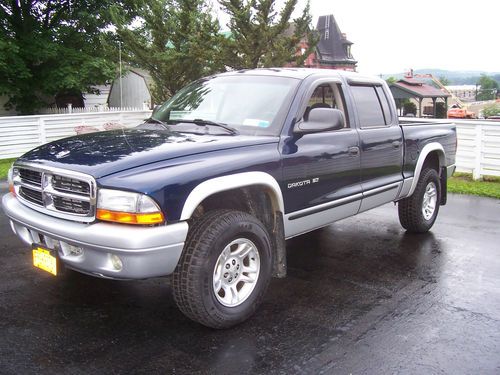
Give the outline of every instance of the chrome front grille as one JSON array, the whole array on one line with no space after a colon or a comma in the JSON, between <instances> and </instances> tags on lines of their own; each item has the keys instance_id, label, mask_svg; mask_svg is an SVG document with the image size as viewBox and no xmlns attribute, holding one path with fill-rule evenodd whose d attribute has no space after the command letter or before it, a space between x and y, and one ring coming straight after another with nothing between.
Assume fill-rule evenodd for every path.
<instances>
[{"instance_id":1,"label":"chrome front grille","mask_svg":"<svg viewBox=\"0 0 500 375\"><path fill-rule=\"evenodd\" d=\"M55 208L60 211L71 213L84 214L88 214L90 211L90 206L89 202L85 202L80 200L66 198L62 197L54 196L53 201Z\"/></svg>"},{"instance_id":2,"label":"chrome front grille","mask_svg":"<svg viewBox=\"0 0 500 375\"><path fill-rule=\"evenodd\" d=\"M54 216L71 220L88 222L93 221L95 217L96 195L96 185L94 180L91 176L84 174L56 168L46 167L39 167L35 165L19 164L15 164L13 171L13 178L16 194L22 203L32 208Z\"/></svg>"},{"instance_id":3,"label":"chrome front grille","mask_svg":"<svg viewBox=\"0 0 500 375\"><path fill-rule=\"evenodd\" d=\"M68 192L77 194L81 194L85 196L88 196L90 192L90 185L87 183L79 180L58 175L54 175L52 179L52 184L54 189L60 191L64 192Z\"/></svg>"},{"instance_id":4,"label":"chrome front grille","mask_svg":"<svg viewBox=\"0 0 500 375\"><path fill-rule=\"evenodd\" d=\"M42 192L28 188L22 185L19 189L19 195L25 199L33 203L38 205L43 206L43 203Z\"/></svg>"},{"instance_id":5,"label":"chrome front grille","mask_svg":"<svg viewBox=\"0 0 500 375\"><path fill-rule=\"evenodd\" d=\"M19 170L19 175L22 182L30 184L33 184L37 186L41 186L41 182L42 176L41 172L27 169L25 169L24 168Z\"/></svg>"}]
</instances>

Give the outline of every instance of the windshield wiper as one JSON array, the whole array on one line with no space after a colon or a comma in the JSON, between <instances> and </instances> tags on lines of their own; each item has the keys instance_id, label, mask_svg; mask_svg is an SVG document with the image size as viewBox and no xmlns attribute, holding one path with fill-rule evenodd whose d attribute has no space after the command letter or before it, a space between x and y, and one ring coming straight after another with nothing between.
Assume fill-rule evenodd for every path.
<instances>
[{"instance_id":1,"label":"windshield wiper","mask_svg":"<svg viewBox=\"0 0 500 375\"><path fill-rule=\"evenodd\" d=\"M229 132L230 134L234 135L238 135L239 131L238 130L223 123L211 121L211 120L198 119L188 120L182 119L177 120L182 123L192 123L199 126L214 126L222 128Z\"/></svg>"},{"instance_id":2,"label":"windshield wiper","mask_svg":"<svg viewBox=\"0 0 500 375\"><path fill-rule=\"evenodd\" d=\"M167 123L161 120L151 117L150 117L145 120L146 123L156 123L162 125L165 129L170 130L170 125Z\"/></svg>"}]
</instances>

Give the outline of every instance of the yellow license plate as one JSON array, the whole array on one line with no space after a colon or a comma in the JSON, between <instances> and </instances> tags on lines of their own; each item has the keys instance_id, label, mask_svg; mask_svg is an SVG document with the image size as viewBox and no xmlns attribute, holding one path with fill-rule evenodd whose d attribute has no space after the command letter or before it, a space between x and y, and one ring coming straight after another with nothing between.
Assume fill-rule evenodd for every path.
<instances>
[{"instance_id":1,"label":"yellow license plate","mask_svg":"<svg viewBox=\"0 0 500 375\"><path fill-rule=\"evenodd\" d=\"M33 250L33 264L34 266L50 273L57 276L57 258L51 255L49 250L45 249L38 247Z\"/></svg>"}]
</instances>

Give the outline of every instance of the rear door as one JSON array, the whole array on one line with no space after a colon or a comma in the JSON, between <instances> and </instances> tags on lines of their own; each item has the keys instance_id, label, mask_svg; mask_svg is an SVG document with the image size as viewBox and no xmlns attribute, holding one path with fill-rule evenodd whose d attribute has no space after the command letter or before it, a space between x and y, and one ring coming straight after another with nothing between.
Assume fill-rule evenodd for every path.
<instances>
[{"instance_id":1,"label":"rear door","mask_svg":"<svg viewBox=\"0 0 500 375\"><path fill-rule=\"evenodd\" d=\"M401 127L398 125L396 115L389 102L387 93L381 85L363 83L365 84L351 84L350 89L354 102L360 141L361 159L361 184L363 191L363 200L360 211L363 211L394 200L397 195L402 182L403 148L403 136Z\"/></svg>"}]
</instances>

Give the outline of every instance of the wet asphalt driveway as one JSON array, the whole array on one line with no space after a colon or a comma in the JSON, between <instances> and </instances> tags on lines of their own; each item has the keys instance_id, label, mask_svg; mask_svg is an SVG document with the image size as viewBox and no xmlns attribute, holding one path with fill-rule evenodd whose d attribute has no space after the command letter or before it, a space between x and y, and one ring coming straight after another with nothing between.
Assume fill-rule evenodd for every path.
<instances>
[{"instance_id":1,"label":"wet asphalt driveway","mask_svg":"<svg viewBox=\"0 0 500 375\"><path fill-rule=\"evenodd\" d=\"M363 374L500 374L500 200L451 195L448 206L443 207L432 232L425 235L407 235L399 225L394 205L387 205L287 242L290 274L286 279L273 280L264 304L249 322L227 331L213 331L191 322L177 310L170 294L169 279L163 278L144 281L122 282L97 279L70 271L57 278L32 268L29 248L15 238L4 215L0 213L0 373L15 374L43 373L74 374L144 373L185 374L209 373L226 374L267 373L298 374L306 373Z\"/></svg>"}]
</instances>

